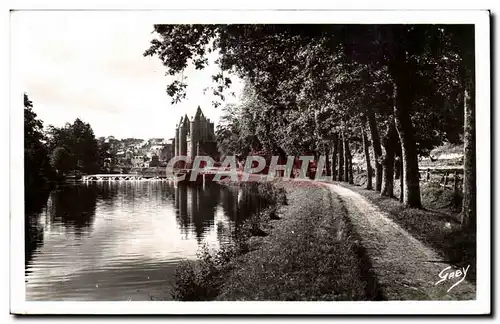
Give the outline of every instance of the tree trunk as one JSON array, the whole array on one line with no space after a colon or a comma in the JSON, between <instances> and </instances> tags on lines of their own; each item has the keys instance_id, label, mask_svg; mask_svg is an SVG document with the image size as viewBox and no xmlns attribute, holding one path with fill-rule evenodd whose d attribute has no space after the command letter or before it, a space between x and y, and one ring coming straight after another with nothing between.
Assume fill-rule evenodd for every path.
<instances>
[{"instance_id":1,"label":"tree trunk","mask_svg":"<svg viewBox=\"0 0 500 324\"><path fill-rule=\"evenodd\" d=\"M413 127L409 112L411 104L411 96L408 81L403 78L396 78L394 85L394 96L395 100L394 109L394 114L397 131L398 131L402 150L404 191L403 204L406 207L421 208L421 202L419 180L419 174L417 153Z\"/></svg>"},{"instance_id":2,"label":"tree trunk","mask_svg":"<svg viewBox=\"0 0 500 324\"><path fill-rule=\"evenodd\" d=\"M463 191L463 196L461 222L464 227L474 228L476 225L476 176L475 153L475 95L473 86L471 84L472 82L468 80L464 93L464 166Z\"/></svg>"},{"instance_id":3,"label":"tree trunk","mask_svg":"<svg viewBox=\"0 0 500 324\"><path fill-rule=\"evenodd\" d=\"M329 157L329 149L328 145L325 144L324 147L325 159L327 160L325 161L326 167L325 165L326 170L326 174L327 176L331 176L330 162Z\"/></svg>"},{"instance_id":4,"label":"tree trunk","mask_svg":"<svg viewBox=\"0 0 500 324\"><path fill-rule=\"evenodd\" d=\"M474 36L475 32L474 27L464 27L460 36L461 66L461 78L464 85L464 94L463 98L464 104L464 157L463 194L461 220L462 226L465 228L476 229L476 171L475 148L476 143L475 132L475 58L474 46L475 40Z\"/></svg>"},{"instance_id":5,"label":"tree trunk","mask_svg":"<svg viewBox=\"0 0 500 324\"><path fill-rule=\"evenodd\" d=\"M337 180L337 171L336 173L337 163L338 145L338 135L336 134L334 135L333 144L332 163L331 168L332 174L332 178L333 180Z\"/></svg>"},{"instance_id":6,"label":"tree trunk","mask_svg":"<svg viewBox=\"0 0 500 324\"><path fill-rule=\"evenodd\" d=\"M400 179L401 170L400 165L400 159L399 155L396 155L395 159L394 168L395 172L394 179L396 180Z\"/></svg>"},{"instance_id":7,"label":"tree trunk","mask_svg":"<svg viewBox=\"0 0 500 324\"><path fill-rule=\"evenodd\" d=\"M385 152L383 160L383 179L381 191L382 196L394 197L394 160L397 142L397 133L395 123L391 122L390 126L384 139L384 146Z\"/></svg>"},{"instance_id":8,"label":"tree trunk","mask_svg":"<svg viewBox=\"0 0 500 324\"><path fill-rule=\"evenodd\" d=\"M371 108L366 108L368 123L370 130L372 145L374 153L375 167L375 191L381 191L382 175L381 157L382 153L380 139L377 125L376 121L375 114Z\"/></svg>"},{"instance_id":9,"label":"tree trunk","mask_svg":"<svg viewBox=\"0 0 500 324\"><path fill-rule=\"evenodd\" d=\"M342 133L344 152L344 181L347 182L349 181L349 148L348 141L344 132Z\"/></svg>"},{"instance_id":10,"label":"tree trunk","mask_svg":"<svg viewBox=\"0 0 500 324\"><path fill-rule=\"evenodd\" d=\"M347 154L348 152L349 169L349 184L354 184L353 172L352 159L352 155L350 150L349 148Z\"/></svg>"},{"instance_id":11,"label":"tree trunk","mask_svg":"<svg viewBox=\"0 0 500 324\"><path fill-rule=\"evenodd\" d=\"M415 74L415 64L409 64L409 57L412 53L408 47L412 41L409 31L408 26L402 25L398 25L391 28L390 33L392 36L391 51L391 55L388 67L389 72L393 80L393 101L394 117L401 144L401 153L403 164L403 206L408 207L421 208L421 203L417 152L417 148L414 136L414 131L410 114L415 92L412 88L412 80Z\"/></svg>"},{"instance_id":12,"label":"tree trunk","mask_svg":"<svg viewBox=\"0 0 500 324\"><path fill-rule=\"evenodd\" d=\"M363 121L361 127L363 145L366 163L367 173L367 180L366 189L370 190L373 189L372 180L372 171L369 152L369 147L368 140L365 129L365 124Z\"/></svg>"},{"instance_id":13,"label":"tree trunk","mask_svg":"<svg viewBox=\"0 0 500 324\"><path fill-rule=\"evenodd\" d=\"M400 202L403 202L404 196L404 180L402 175L403 163L402 159L400 156L399 163L399 168L401 173L400 176L400 199L399 197Z\"/></svg>"},{"instance_id":14,"label":"tree trunk","mask_svg":"<svg viewBox=\"0 0 500 324\"><path fill-rule=\"evenodd\" d=\"M338 171L337 180L339 181L343 181L344 175L344 151L343 138L342 134L339 134L338 143Z\"/></svg>"}]
</instances>

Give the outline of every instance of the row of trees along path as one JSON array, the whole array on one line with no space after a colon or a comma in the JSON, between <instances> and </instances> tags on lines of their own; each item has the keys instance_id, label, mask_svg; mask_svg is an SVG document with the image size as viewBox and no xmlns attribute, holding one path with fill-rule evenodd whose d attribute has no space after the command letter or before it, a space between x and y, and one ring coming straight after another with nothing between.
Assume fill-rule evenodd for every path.
<instances>
[{"instance_id":1,"label":"row of trees along path","mask_svg":"<svg viewBox=\"0 0 500 324\"><path fill-rule=\"evenodd\" d=\"M407 207L421 208L418 156L428 154L431 149L444 142L464 143L464 191L462 221L463 226L475 226L474 101L474 28L470 25L281 25L154 25L155 37L143 55L159 57L170 75L180 75L189 65L201 70L209 65L213 56L220 69L213 77L214 106L220 105L228 94L231 84L231 75L237 75L245 81L242 104L226 107L224 116L217 131L220 147L224 153L246 154L256 146L265 146L275 153L302 154L307 151L317 155L328 153L337 154L342 157L333 160L332 170L338 170L337 178L352 181L351 146L363 143L367 166L374 162L375 183L369 175L367 186L387 196L393 196L394 160L398 156L402 163L402 203ZM179 78L168 85L167 92L175 104L186 97L186 78Z\"/></svg>"}]
</instances>

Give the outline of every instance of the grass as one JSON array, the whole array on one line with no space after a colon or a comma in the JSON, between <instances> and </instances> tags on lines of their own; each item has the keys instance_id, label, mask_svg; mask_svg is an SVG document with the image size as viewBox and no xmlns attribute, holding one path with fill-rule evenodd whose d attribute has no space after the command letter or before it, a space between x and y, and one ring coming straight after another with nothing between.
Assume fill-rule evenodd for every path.
<instances>
[{"instance_id":1,"label":"grass","mask_svg":"<svg viewBox=\"0 0 500 324\"><path fill-rule=\"evenodd\" d=\"M421 183L422 209L404 208L397 198L384 197L375 191L363 189L359 187L345 184L345 186L361 194L388 214L389 217L425 244L435 249L446 261L459 267L466 267L470 264L470 270L467 276L468 281L475 283L476 279L476 232L462 229L459 220L459 214L455 206L460 206L451 190L440 187L436 184L430 183ZM358 184L363 182L362 177L358 177ZM395 193L399 196L399 188ZM399 187L399 180L395 188Z\"/></svg>"},{"instance_id":2,"label":"grass","mask_svg":"<svg viewBox=\"0 0 500 324\"><path fill-rule=\"evenodd\" d=\"M358 241L345 222L346 212L340 203L332 203L331 194L325 189L317 187L301 187L293 188L287 187L289 196L289 206L281 210L281 219L269 222L270 234L261 240L258 248L232 261L234 266L222 288L217 300L352 300L374 299L373 294L367 290L374 288L365 279L362 273L366 266L359 257L360 251Z\"/></svg>"},{"instance_id":3,"label":"grass","mask_svg":"<svg viewBox=\"0 0 500 324\"><path fill-rule=\"evenodd\" d=\"M434 156L438 156L444 154L462 154L463 152L463 145L452 144L450 143L446 143L434 149L429 153Z\"/></svg>"}]
</instances>

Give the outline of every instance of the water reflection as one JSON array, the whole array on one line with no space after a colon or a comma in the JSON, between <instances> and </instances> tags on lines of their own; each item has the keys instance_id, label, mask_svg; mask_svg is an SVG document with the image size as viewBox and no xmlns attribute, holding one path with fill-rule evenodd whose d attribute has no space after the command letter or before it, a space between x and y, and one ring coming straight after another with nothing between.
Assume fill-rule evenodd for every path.
<instances>
[{"instance_id":1,"label":"water reflection","mask_svg":"<svg viewBox=\"0 0 500 324\"><path fill-rule=\"evenodd\" d=\"M66 186L58 188L51 193L49 202L47 206L47 210L50 217L50 223L55 224L62 224L68 231L72 231L78 239L83 234L87 234L91 232L89 228L92 224L95 216L97 196L97 188L85 186Z\"/></svg>"},{"instance_id":2,"label":"water reflection","mask_svg":"<svg viewBox=\"0 0 500 324\"><path fill-rule=\"evenodd\" d=\"M171 285L176 264L184 259L194 259L201 244L217 247L231 241L240 223L261 207L264 202L251 190L223 187L209 183L205 187L156 181L112 181L60 187L50 193L40 208L30 211L26 227L26 262L27 299L62 300L150 300L152 292L166 298L165 287Z\"/></svg>"},{"instance_id":3,"label":"water reflection","mask_svg":"<svg viewBox=\"0 0 500 324\"><path fill-rule=\"evenodd\" d=\"M46 207L48 198L50 193L49 191L42 191L32 192L27 188L25 196L25 267L30 259L31 260L33 253L39 246L43 244L43 227L38 222L38 215L40 215Z\"/></svg>"}]
</instances>

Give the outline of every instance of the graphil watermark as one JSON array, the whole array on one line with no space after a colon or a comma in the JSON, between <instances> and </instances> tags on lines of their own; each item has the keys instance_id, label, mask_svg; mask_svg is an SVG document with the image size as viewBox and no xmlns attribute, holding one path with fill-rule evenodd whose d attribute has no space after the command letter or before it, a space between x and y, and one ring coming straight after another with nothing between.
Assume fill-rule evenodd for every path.
<instances>
[{"instance_id":1,"label":"graphil watermark","mask_svg":"<svg viewBox=\"0 0 500 324\"><path fill-rule=\"evenodd\" d=\"M454 282L447 291L448 292L449 292L455 287L465 280L468 271L470 267L470 265L469 265L465 268L454 268L450 266L447 267L441 271L438 275L440 279L440 280L435 283L435 285L441 284L441 283L445 284L448 282ZM454 280L459 279L456 281Z\"/></svg>"},{"instance_id":2,"label":"graphil watermark","mask_svg":"<svg viewBox=\"0 0 500 324\"><path fill-rule=\"evenodd\" d=\"M235 156L226 156L222 162L216 163L212 157L208 156L197 156L193 158L189 156L180 155L172 158L168 163L166 169L166 176L179 181L196 181L198 177L203 174L214 174L213 181L220 181L228 178L232 181L271 181L279 175L280 179L287 180L305 179L319 181L332 180L327 174L327 156L319 156L316 160L314 156L287 156L286 160L277 156L273 156L268 160L261 156L248 156L244 162L239 159ZM180 169L188 169L190 174L186 180L188 174L176 172Z\"/></svg>"}]
</instances>

